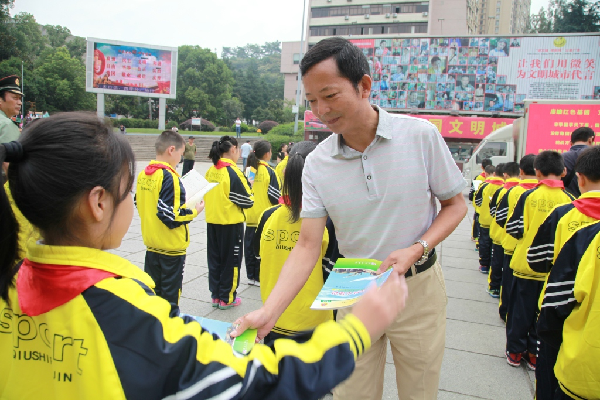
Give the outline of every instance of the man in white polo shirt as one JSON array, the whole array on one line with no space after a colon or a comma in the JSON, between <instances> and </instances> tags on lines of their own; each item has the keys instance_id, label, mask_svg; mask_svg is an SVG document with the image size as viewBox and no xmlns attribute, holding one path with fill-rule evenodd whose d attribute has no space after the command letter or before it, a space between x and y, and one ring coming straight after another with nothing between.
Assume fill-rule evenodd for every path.
<instances>
[{"instance_id":1,"label":"man in white polo shirt","mask_svg":"<svg viewBox=\"0 0 600 400\"><path fill-rule=\"evenodd\" d=\"M369 104L372 80L369 75L369 65L361 50L342 38L335 37L321 41L307 52L300 65L307 99L314 114L335 133L325 140L307 157L303 175L302 227L298 241L286 262L274 289L262 308L238 320L238 333L249 326L259 328L259 337L264 337L272 328L281 314L303 286L317 261L327 216L334 222L341 255L354 258L371 258L383 260L381 271L391 266L399 274L405 274L409 290L407 306L399 317L358 361L353 375L334 390L334 399L381 399L387 342L391 342L400 399L436 399L445 340L446 297L444 279L434 248L451 233L465 216L467 209L462 192L466 185L443 139L435 126L425 120L390 114ZM350 311L342 308L338 313L339 319ZM437 214L436 198L440 201L441 209Z\"/></svg>"}]
</instances>

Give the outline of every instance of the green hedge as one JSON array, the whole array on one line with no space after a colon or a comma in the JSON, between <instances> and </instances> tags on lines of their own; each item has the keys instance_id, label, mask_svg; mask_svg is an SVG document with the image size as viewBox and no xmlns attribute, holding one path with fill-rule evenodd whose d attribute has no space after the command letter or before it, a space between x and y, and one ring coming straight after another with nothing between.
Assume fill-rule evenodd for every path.
<instances>
[{"instance_id":1,"label":"green hedge","mask_svg":"<svg viewBox=\"0 0 600 400\"><path fill-rule=\"evenodd\" d=\"M280 135L272 134L273 130L261 138L270 142L272 146L272 158L274 161L277 157L277 152L282 144L286 144L290 142L296 143L304 140L304 133L293 136Z\"/></svg>"},{"instance_id":2,"label":"green hedge","mask_svg":"<svg viewBox=\"0 0 600 400\"><path fill-rule=\"evenodd\" d=\"M151 121L146 119L126 118L122 118L120 119L114 119L113 122L115 127L120 127L118 126L123 125L127 128L141 128L158 129L158 120L153 120Z\"/></svg>"},{"instance_id":3,"label":"green hedge","mask_svg":"<svg viewBox=\"0 0 600 400\"><path fill-rule=\"evenodd\" d=\"M269 134L285 136L289 136L290 137L294 135L294 124L292 121L291 123L281 124L273 128L269 132ZM304 125L303 121L299 121L297 126L298 126L297 135L303 137L304 133Z\"/></svg>"}]
</instances>

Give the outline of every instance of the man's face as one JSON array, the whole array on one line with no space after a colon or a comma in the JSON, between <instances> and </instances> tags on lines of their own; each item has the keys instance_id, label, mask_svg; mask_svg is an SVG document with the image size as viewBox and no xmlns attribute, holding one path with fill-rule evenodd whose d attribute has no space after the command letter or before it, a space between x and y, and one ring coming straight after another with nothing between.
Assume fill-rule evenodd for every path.
<instances>
[{"instance_id":1,"label":"man's face","mask_svg":"<svg viewBox=\"0 0 600 400\"><path fill-rule=\"evenodd\" d=\"M193 138L189 138L188 141L189 144L192 145L194 144L194 140Z\"/></svg>"},{"instance_id":2,"label":"man's face","mask_svg":"<svg viewBox=\"0 0 600 400\"><path fill-rule=\"evenodd\" d=\"M410 98L411 102L417 102L418 100L418 96L416 92L412 92L414 93L411 93Z\"/></svg>"},{"instance_id":3,"label":"man's face","mask_svg":"<svg viewBox=\"0 0 600 400\"><path fill-rule=\"evenodd\" d=\"M0 98L0 108L6 115L6 116L10 118L18 114L19 114L21 108L22 102L22 97L21 95L6 91L4 94L4 99Z\"/></svg>"},{"instance_id":4,"label":"man's face","mask_svg":"<svg viewBox=\"0 0 600 400\"><path fill-rule=\"evenodd\" d=\"M497 48L498 50L502 50L504 49L506 45L505 42L501 41L500 40L497 44Z\"/></svg>"},{"instance_id":5,"label":"man's face","mask_svg":"<svg viewBox=\"0 0 600 400\"><path fill-rule=\"evenodd\" d=\"M433 64L434 68L438 68L440 66L441 60L437 60L433 62Z\"/></svg>"},{"instance_id":6,"label":"man's face","mask_svg":"<svg viewBox=\"0 0 600 400\"><path fill-rule=\"evenodd\" d=\"M461 83L462 87L467 87L469 84L469 79L470 78L462 76L464 77L461 78Z\"/></svg>"},{"instance_id":7,"label":"man's face","mask_svg":"<svg viewBox=\"0 0 600 400\"><path fill-rule=\"evenodd\" d=\"M360 123L366 107L370 107L368 100L372 83L368 76L364 76L358 87L358 92L348 79L340 76L335 60L331 58L314 65L303 78L307 101L309 102L312 112L333 131L341 134L352 129Z\"/></svg>"}]
</instances>

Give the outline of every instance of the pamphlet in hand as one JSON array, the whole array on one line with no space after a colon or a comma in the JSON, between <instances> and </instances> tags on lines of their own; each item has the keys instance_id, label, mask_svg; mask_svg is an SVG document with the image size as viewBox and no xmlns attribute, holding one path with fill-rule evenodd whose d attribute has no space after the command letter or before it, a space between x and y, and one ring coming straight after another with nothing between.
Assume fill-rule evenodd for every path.
<instances>
[{"instance_id":1,"label":"pamphlet in hand","mask_svg":"<svg viewBox=\"0 0 600 400\"><path fill-rule=\"evenodd\" d=\"M193 318L207 331L218 336L222 340L231 345L234 351L243 355L248 354L254 346L257 335L257 329L249 329L244 332L237 338L231 338L230 333L236 328L233 324L217 320L194 316L181 313L182 316L187 315Z\"/></svg>"},{"instance_id":2,"label":"pamphlet in hand","mask_svg":"<svg viewBox=\"0 0 600 400\"><path fill-rule=\"evenodd\" d=\"M380 276L376 273L382 261L370 259L363 259L341 258L337 261L322 289L311 306L311 309L318 310L332 310L350 307L359 301L372 282L374 282L379 287L384 283L392 272L391 268Z\"/></svg>"},{"instance_id":3,"label":"pamphlet in hand","mask_svg":"<svg viewBox=\"0 0 600 400\"><path fill-rule=\"evenodd\" d=\"M220 183L210 183L199 173L196 170L192 169L186 175L181 178L181 180L186 192L186 205L192 209L197 203L201 202L205 194L207 193Z\"/></svg>"}]
</instances>

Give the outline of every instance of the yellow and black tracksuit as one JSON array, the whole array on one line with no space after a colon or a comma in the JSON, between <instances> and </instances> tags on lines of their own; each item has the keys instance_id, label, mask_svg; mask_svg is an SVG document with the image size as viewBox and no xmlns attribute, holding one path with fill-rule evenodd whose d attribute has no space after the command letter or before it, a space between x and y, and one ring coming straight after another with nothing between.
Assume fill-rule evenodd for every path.
<instances>
[{"instance_id":1,"label":"yellow and black tracksuit","mask_svg":"<svg viewBox=\"0 0 600 400\"><path fill-rule=\"evenodd\" d=\"M0 396L4 399L36 400L41 399L144 399L319 399L332 388L349 377L354 368L355 359L371 347L370 336L361 322L351 314L338 323L332 321L325 323L293 340L279 340L271 346L257 344L247 356L235 355L230 345L205 331L192 317L180 317L178 308L153 293L153 280L135 265L115 255L94 248L46 246L30 242L28 257L19 268L16 287L9 290L9 304L0 298Z\"/></svg>"},{"instance_id":2,"label":"yellow and black tracksuit","mask_svg":"<svg viewBox=\"0 0 600 400\"><path fill-rule=\"evenodd\" d=\"M275 170L280 181L281 185L282 188L283 186L285 171L288 161L288 155L286 155L282 161L276 166Z\"/></svg>"},{"instance_id":3,"label":"yellow and black tracksuit","mask_svg":"<svg viewBox=\"0 0 600 400\"><path fill-rule=\"evenodd\" d=\"M600 319L593 319L594 313L600 316L600 300L596 300L600 282L600 242L598 238L600 230L600 192L587 192L572 203L555 208L540 227L527 254L527 258L530 268L537 272L549 274L540 299L540 313L537 328L540 339L536 373L536 396L538 400L553 399L559 386L554 372L561 376L561 387L564 392L573 394L572 398L578 399L597 398L600 391L600 368L598 363L600 343ZM591 343L591 347L585 344L585 337L596 338L595 345Z\"/></svg>"},{"instance_id":4,"label":"yellow and black tracksuit","mask_svg":"<svg viewBox=\"0 0 600 400\"><path fill-rule=\"evenodd\" d=\"M496 222L496 213L501 202L509 189L519 184L519 179L515 178L511 178L507 180L503 186L496 190L490 201L490 211L491 221L489 233L492 244L490 269L488 277L488 286L490 291L498 291L501 289L503 268L504 252L502 246L502 238L504 234L504 229Z\"/></svg>"},{"instance_id":5,"label":"yellow and black tracksuit","mask_svg":"<svg viewBox=\"0 0 600 400\"><path fill-rule=\"evenodd\" d=\"M261 263L254 251L252 244L260 216L266 209L279 203L281 196L280 188L281 188L280 182L276 172L264 161L260 160L255 176L252 188L254 199L254 204L247 212L246 228L244 240L245 261L248 280L260 281L260 267Z\"/></svg>"},{"instance_id":6,"label":"yellow and black tracksuit","mask_svg":"<svg viewBox=\"0 0 600 400\"><path fill-rule=\"evenodd\" d=\"M502 229L502 236L501 243L504 253L503 259L502 280L499 308L500 317L506 322L506 317L513 277L513 273L510 264L514 250L516 246L517 240L506 233L506 222L512 215L517 202L521 195L526 191L535 187L538 183L537 179L522 179L517 186L508 189L505 195L497 207L495 221Z\"/></svg>"},{"instance_id":7,"label":"yellow and black tracksuit","mask_svg":"<svg viewBox=\"0 0 600 400\"><path fill-rule=\"evenodd\" d=\"M483 183L482 183L475 195L475 201L476 209L479 214L479 265L489 269L491 262L491 240L489 234L490 227L492 222L492 218L490 214L490 201L495 191L502 187L504 183L502 178L490 177Z\"/></svg>"},{"instance_id":8,"label":"yellow and black tracksuit","mask_svg":"<svg viewBox=\"0 0 600 400\"><path fill-rule=\"evenodd\" d=\"M142 236L147 249L145 259L144 269L152 278L156 284L156 294L177 305L181 293L186 254L190 239L188 225L198 214L196 209L190 209L185 206L186 193L178 174L168 163L152 160L148 166L138 175L135 198L141 221Z\"/></svg>"},{"instance_id":9,"label":"yellow and black tracksuit","mask_svg":"<svg viewBox=\"0 0 600 400\"><path fill-rule=\"evenodd\" d=\"M333 224L329 218L324 232L321 246L320 259L314 267L307 281L301 290L279 318L273 329L269 338L276 337L294 335L306 330L312 329L319 324L333 319L333 311L323 311L311 310L310 307L322 288L328 274L339 255ZM261 263L260 277L261 281L261 297L264 304L278 280L283 266L299 237L302 220L301 219L294 223L289 222L290 215L288 209L285 205L278 205L268 209L262 214L253 244L256 252L260 255ZM265 343L269 342L265 338Z\"/></svg>"},{"instance_id":10,"label":"yellow and black tracksuit","mask_svg":"<svg viewBox=\"0 0 600 400\"><path fill-rule=\"evenodd\" d=\"M479 215L475 206L474 207L475 209L473 218L472 231L472 236L478 244L479 230L479 225L478 218L479 220ZM474 197L476 193L475 187L472 183L468 196L470 201L474 202ZM481 181L485 181L485 172L480 173L474 180Z\"/></svg>"},{"instance_id":11,"label":"yellow and black tracksuit","mask_svg":"<svg viewBox=\"0 0 600 400\"><path fill-rule=\"evenodd\" d=\"M544 220L556 206L569 203L575 198L565 190L561 180L541 180L535 188L527 191L521 195L515 207L513 214L506 224L506 232L518 240L510 265L514 276L508 305L506 330L507 334L507 352L517 354L527 352L537 357L537 340L536 327L538 302L547 274L532 270L527 261L527 251Z\"/></svg>"},{"instance_id":12,"label":"yellow and black tracksuit","mask_svg":"<svg viewBox=\"0 0 600 400\"><path fill-rule=\"evenodd\" d=\"M217 299L229 304L235 300L237 288L239 284L239 272L243 255L244 223L246 217L243 209L250 209L254 203L254 198L246 178L231 159L221 158L216 165L210 167L205 176L209 182L220 183L216 187L207 193L204 198L207 227L207 256L209 272L209 288L212 299Z\"/></svg>"}]
</instances>

